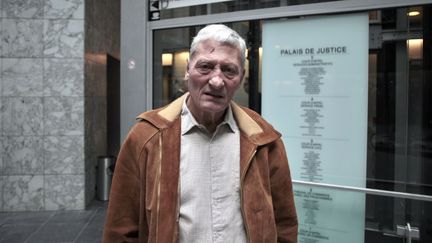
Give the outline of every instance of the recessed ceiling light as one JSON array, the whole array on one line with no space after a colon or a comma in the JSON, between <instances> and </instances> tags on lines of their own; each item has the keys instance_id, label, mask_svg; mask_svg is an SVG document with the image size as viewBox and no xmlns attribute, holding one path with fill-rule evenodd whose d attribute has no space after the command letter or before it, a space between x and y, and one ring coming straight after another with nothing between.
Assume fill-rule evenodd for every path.
<instances>
[{"instance_id":1,"label":"recessed ceiling light","mask_svg":"<svg viewBox=\"0 0 432 243\"><path fill-rule=\"evenodd\" d=\"M420 12L418 11L410 11L408 14L408 16L412 16L410 17L415 16L421 15L420 14Z\"/></svg>"}]
</instances>

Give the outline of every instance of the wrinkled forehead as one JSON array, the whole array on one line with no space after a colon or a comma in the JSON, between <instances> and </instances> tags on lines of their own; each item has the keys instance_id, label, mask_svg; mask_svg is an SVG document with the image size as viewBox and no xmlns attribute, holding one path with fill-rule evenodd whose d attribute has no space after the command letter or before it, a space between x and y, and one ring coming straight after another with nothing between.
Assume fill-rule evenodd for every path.
<instances>
[{"instance_id":1,"label":"wrinkled forehead","mask_svg":"<svg viewBox=\"0 0 432 243\"><path fill-rule=\"evenodd\" d=\"M194 53L191 53L190 60L191 61L192 61L198 56L201 54L210 54L217 50L217 48L224 47L228 47L233 49L233 51L229 53L231 54L229 55L236 56L237 56L240 66L241 64L241 54L240 47L237 46L233 44L226 42L222 42L214 40L206 40L197 44L197 47Z\"/></svg>"}]
</instances>

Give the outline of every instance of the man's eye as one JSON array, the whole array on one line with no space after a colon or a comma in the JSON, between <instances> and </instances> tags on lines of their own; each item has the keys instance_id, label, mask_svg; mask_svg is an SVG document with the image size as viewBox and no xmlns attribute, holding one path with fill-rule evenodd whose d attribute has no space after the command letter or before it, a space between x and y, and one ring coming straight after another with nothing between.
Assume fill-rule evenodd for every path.
<instances>
[{"instance_id":1,"label":"man's eye","mask_svg":"<svg viewBox=\"0 0 432 243\"><path fill-rule=\"evenodd\" d=\"M212 70L212 66L207 64L201 64L200 66L199 64L197 68L199 72L203 73L207 73L211 71Z\"/></svg>"},{"instance_id":2,"label":"man's eye","mask_svg":"<svg viewBox=\"0 0 432 243\"><path fill-rule=\"evenodd\" d=\"M236 69L232 67L223 67L222 70L224 74L228 77L233 77L238 74L237 69Z\"/></svg>"}]
</instances>

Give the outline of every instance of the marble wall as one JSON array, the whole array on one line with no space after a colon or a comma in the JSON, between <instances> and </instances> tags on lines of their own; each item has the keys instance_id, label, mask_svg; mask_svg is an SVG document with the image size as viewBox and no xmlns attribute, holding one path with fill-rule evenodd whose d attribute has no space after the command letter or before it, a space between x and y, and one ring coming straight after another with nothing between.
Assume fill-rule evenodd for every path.
<instances>
[{"instance_id":1,"label":"marble wall","mask_svg":"<svg viewBox=\"0 0 432 243\"><path fill-rule=\"evenodd\" d=\"M84 83L84 11L84 0L0 0L0 207L0 211L25 211L38 210L81 209L85 208L85 178L89 176L86 172L84 109L85 104Z\"/></svg>"}]
</instances>

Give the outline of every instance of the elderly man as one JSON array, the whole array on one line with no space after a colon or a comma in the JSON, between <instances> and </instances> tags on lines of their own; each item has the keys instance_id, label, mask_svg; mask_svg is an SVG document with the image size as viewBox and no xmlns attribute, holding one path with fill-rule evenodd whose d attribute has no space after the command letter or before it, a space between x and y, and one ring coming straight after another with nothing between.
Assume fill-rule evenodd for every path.
<instances>
[{"instance_id":1,"label":"elderly man","mask_svg":"<svg viewBox=\"0 0 432 243\"><path fill-rule=\"evenodd\" d=\"M235 31L223 25L209 25L201 30L193 40L190 51L190 58L185 76L189 92L165 107L143 113L138 117L139 121L132 129L122 146L118 159L112 185L104 233L104 242L204 243L217 242L223 243L286 242L297 242L297 220L293 197L291 179L285 150L279 133L256 113L231 101L244 76L245 42Z\"/></svg>"}]
</instances>

